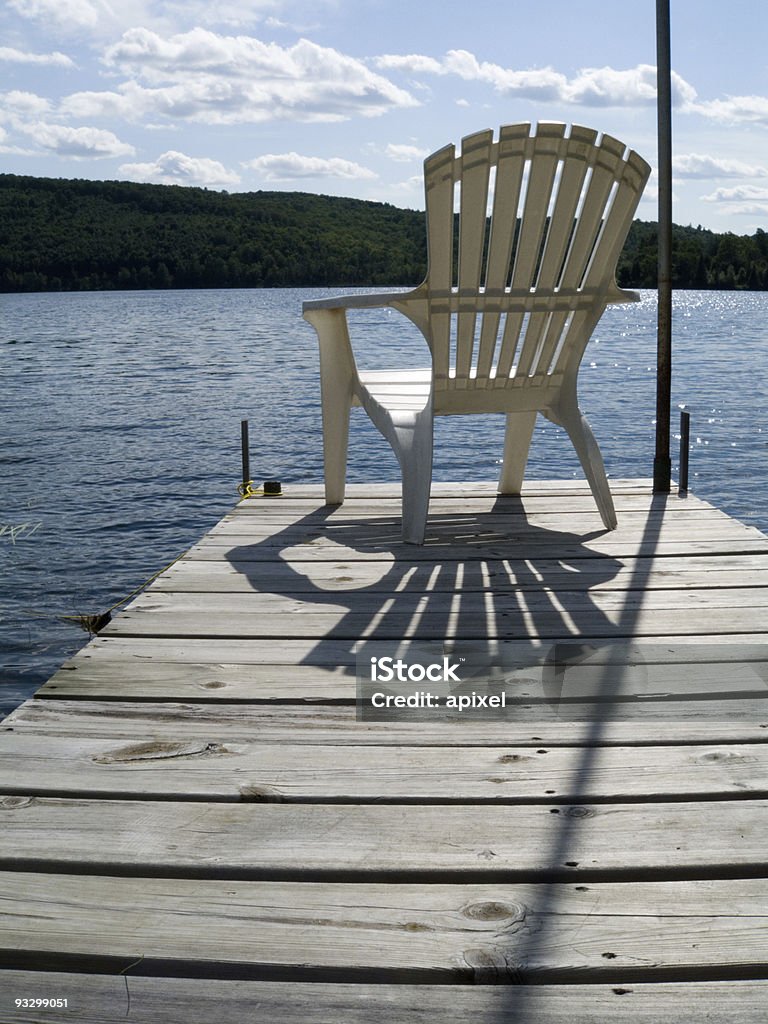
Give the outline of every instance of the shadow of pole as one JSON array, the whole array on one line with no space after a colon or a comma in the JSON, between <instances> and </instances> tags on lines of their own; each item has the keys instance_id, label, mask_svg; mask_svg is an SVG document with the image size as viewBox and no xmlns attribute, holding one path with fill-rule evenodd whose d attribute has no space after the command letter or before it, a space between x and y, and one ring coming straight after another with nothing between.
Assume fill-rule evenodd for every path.
<instances>
[{"instance_id":1,"label":"shadow of pole","mask_svg":"<svg viewBox=\"0 0 768 1024\"><path fill-rule=\"evenodd\" d=\"M505 980L521 983L509 986L509 998L503 1012L495 1018L506 1023L521 1024L532 1019L538 990L536 982L542 981L539 965L545 962L544 952L552 937L553 924L557 919L559 895L567 882L541 882L537 887L538 898L533 906L528 908L536 925L504 958L510 966L510 976ZM600 672L595 704L596 713L585 736L579 742L581 751L573 772L573 791L575 796L588 793L598 759L606 727L615 717L616 707L609 698L620 689L622 669L621 648L617 647L609 655ZM643 545L649 549L648 553L637 559L628 592L645 589L653 563L653 552L657 549L667 496L655 493L643 535ZM558 818L558 827L554 842L544 860L545 866L553 875L561 875L567 868L570 855L585 819L574 815L561 814ZM626 604L618 618L616 634L629 640L635 633L641 607Z\"/></svg>"}]
</instances>

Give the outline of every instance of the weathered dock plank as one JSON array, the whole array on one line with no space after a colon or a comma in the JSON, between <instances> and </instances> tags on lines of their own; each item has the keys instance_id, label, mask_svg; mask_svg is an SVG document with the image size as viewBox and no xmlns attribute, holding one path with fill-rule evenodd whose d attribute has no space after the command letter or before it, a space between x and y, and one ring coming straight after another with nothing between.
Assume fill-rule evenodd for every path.
<instances>
[{"instance_id":1,"label":"weathered dock plank","mask_svg":"<svg viewBox=\"0 0 768 1024\"><path fill-rule=\"evenodd\" d=\"M240 981L228 981L141 977L8 971L8 992L58 991L78 1013L67 1012L67 1019L90 1024L112 1024L125 1018L139 1024L217 1024L253 1020L254 1010L264 1019L287 1024L304 1024L308 1021L345 1024L431 1024L435 1021L472 1024L482 1021L524 1021L528 1024L592 1024L604 1020L619 1024L654 1024L665 1019L680 1024L729 1024L764 1024L764 1010L768 996L768 982L757 981L685 983L604 984L485 986L470 985L426 986ZM0 1005L9 1024L59 1024L62 1010L16 1009L8 996Z\"/></svg>"},{"instance_id":2,"label":"weathered dock plank","mask_svg":"<svg viewBox=\"0 0 768 1024\"><path fill-rule=\"evenodd\" d=\"M339 879L424 882L545 879L562 881L698 879L765 875L768 865L765 838L768 813L767 800L678 801L597 804L493 806L461 805L312 804L177 802L149 800L62 799L39 797L0 797L0 869L114 875L302 880Z\"/></svg>"},{"instance_id":3,"label":"weathered dock plank","mask_svg":"<svg viewBox=\"0 0 768 1024\"><path fill-rule=\"evenodd\" d=\"M255 542L246 534L237 539L229 538L219 544L207 543L193 546L189 551L189 558L218 561L223 557L234 564L282 561L293 564L315 561L336 561L340 559L374 562L389 561L396 564L398 574L404 570L404 564L431 562L450 563L524 558L531 560L551 557L554 537L538 539L506 536L498 539L478 535L472 543L447 535L421 547L402 545L387 537L355 547L356 538L308 538L287 543L271 534L265 540ZM623 540L608 533L586 538L562 539L557 546L561 559L596 558L622 559L644 557L694 556L720 554L733 555L746 554L763 555L768 553L768 539L747 527L728 536L700 537L698 529L680 529L678 537L666 535L660 539L640 533ZM604 571L611 572L611 564L603 562Z\"/></svg>"},{"instance_id":4,"label":"weathered dock plank","mask_svg":"<svg viewBox=\"0 0 768 1024\"><path fill-rule=\"evenodd\" d=\"M650 590L586 592L541 586L522 597L518 591L498 592L493 586L477 591L466 591L462 584L460 601L450 592L423 594L411 588L397 592L398 615L412 617L426 614L447 615L457 607L469 616L488 617L522 610L552 610L555 601L567 612L588 611L605 612L633 609L680 611L680 596L669 589ZM167 592L150 589L133 601L115 623L121 622L144 610L159 615L230 612L232 616L300 616L319 613L345 613L353 603L356 613L370 615L381 611L382 601L381 592L355 594L351 599L334 598L332 594L298 596L260 591L219 594L212 590L201 593ZM765 588L721 587L711 591L698 590L687 595L685 613L701 609L768 608L768 594Z\"/></svg>"},{"instance_id":5,"label":"weathered dock plank","mask_svg":"<svg viewBox=\"0 0 768 1024\"><path fill-rule=\"evenodd\" d=\"M704 882L638 882L586 884L430 885L126 878L0 872L0 893L8 915L1 954L4 962L16 968L37 968L44 959L54 968L65 969L76 962L84 970L126 970L140 960L144 973L198 973L266 980L393 982L397 983L594 982L709 980L762 977L768 965L768 879L708 880Z\"/></svg>"},{"instance_id":6,"label":"weathered dock plank","mask_svg":"<svg viewBox=\"0 0 768 1024\"><path fill-rule=\"evenodd\" d=\"M153 660L181 664L215 664L248 665L257 673L261 666L311 666L333 672L352 666L353 674L358 644L333 637L313 638L309 636L276 644L269 640L197 638L129 638L100 636L95 638L63 667L63 671L74 673L85 667L117 662L141 664ZM663 647L669 651L669 658L664 660L695 664L702 661L724 663L765 662L768 656L768 632L758 636L745 632L734 634L712 631L702 638L679 634L670 628L662 640L639 640L623 631L589 639L589 646L608 650L625 649L631 642L644 656ZM487 639L471 642L475 652L501 658L505 667L530 665L532 656L544 658L553 645L535 636L529 639ZM405 656L411 645L407 639L392 648ZM578 643L580 638L568 635L563 640ZM719 625L719 617L714 617L713 628ZM455 645L447 645L451 651Z\"/></svg>"},{"instance_id":7,"label":"weathered dock plank","mask_svg":"<svg viewBox=\"0 0 768 1024\"><path fill-rule=\"evenodd\" d=\"M152 692L142 686L142 700L127 705L119 701L89 701L87 688L78 692L83 701L46 701L42 709L32 706L14 714L6 727L45 736L76 731L83 737L133 737L140 728L142 736L161 736L164 740L182 741L215 728L221 742L258 738L259 744L328 744L334 746L450 746L454 747L541 746L544 736L548 746L600 745L615 746L698 745L765 742L768 718L765 701L668 701L649 708L642 703L621 706L621 720L596 716L594 706L569 707L567 717L537 705L521 705L506 717L470 722L458 716L425 725L423 721L360 722L353 706L334 703L325 705L306 698L285 696L286 703L271 701L246 703L246 685L239 702L225 691L223 696L206 704L172 705L161 684ZM162 710L156 710L156 702L162 702ZM686 713L693 702L694 712Z\"/></svg>"},{"instance_id":8,"label":"weathered dock plank","mask_svg":"<svg viewBox=\"0 0 768 1024\"><path fill-rule=\"evenodd\" d=\"M376 614L352 609L315 613L308 609L300 615L261 614L256 610L239 614L237 610L179 611L150 606L151 614L141 615L139 609L127 611L102 632L103 636L231 637L241 639L291 640L312 633L322 635L332 634L342 639L394 640L405 639L435 640L522 637L535 630L542 639L556 640L571 637L603 637L612 630L620 631L627 608L585 609L582 613L571 604L565 615L558 609L488 609L487 613L473 612L462 605L457 611L382 611ZM713 612L718 615L720 632L764 634L768 608L752 606L720 608L716 605L713 609L694 608L678 616L673 609L637 609L633 634L637 637L665 637L669 628L682 635L707 637L712 629Z\"/></svg>"},{"instance_id":9,"label":"weathered dock plank","mask_svg":"<svg viewBox=\"0 0 768 1024\"><path fill-rule=\"evenodd\" d=\"M495 593L510 591L537 591L544 586L548 589L631 592L642 589L650 592L667 589L703 589L709 593L721 588L759 588L763 586L768 565L768 554L728 555L715 553L692 558L670 556L662 560L625 558L615 572L608 574L599 561L587 558L572 561L567 568L560 559L549 557L536 560L535 565L526 559L469 562L462 566L461 593L492 588ZM339 561L305 563L292 580L292 594L301 594L318 589L328 593L364 590L366 594L394 593L429 589L431 594L450 593L456 590L456 574L443 566L415 565L403 571L394 586L378 563ZM185 558L172 566L152 584L148 592L273 592L286 581L284 565L261 564L257 575L249 574L235 562L206 561Z\"/></svg>"},{"instance_id":10,"label":"weathered dock plank","mask_svg":"<svg viewBox=\"0 0 768 1024\"><path fill-rule=\"evenodd\" d=\"M620 705L591 702L559 706L544 699L524 703L522 697L494 717L468 720L466 713L447 714L425 727L424 718L387 721L360 721L346 680L340 701L322 702L284 696L263 702L237 703L226 697L206 703L177 703L147 699L135 702L80 700L33 701L18 708L0 728L22 735L74 735L83 739L101 738L115 741L153 737L173 741L216 734L219 741L337 745L484 747L520 745L542 747L542 730L546 730L548 746L609 745L637 746L666 744L689 745L713 743L719 732L728 737L721 742L764 743L768 726L768 698L751 699L734 696L727 700L709 699L715 695L701 692L698 679L686 694L687 679L680 683L681 692L656 695L645 694Z\"/></svg>"},{"instance_id":11,"label":"weathered dock plank","mask_svg":"<svg viewBox=\"0 0 768 1024\"><path fill-rule=\"evenodd\" d=\"M644 799L721 799L728 796L768 798L768 745L621 747L568 748L352 746L269 744L220 740L215 728L173 741L141 733L105 740L50 734L43 749L38 735L11 734L5 737L0 754L0 775L5 793L16 795L87 795L141 799L149 797L197 800L259 800L354 803L362 801L405 803L540 803L555 798L565 801L618 801Z\"/></svg>"}]
</instances>

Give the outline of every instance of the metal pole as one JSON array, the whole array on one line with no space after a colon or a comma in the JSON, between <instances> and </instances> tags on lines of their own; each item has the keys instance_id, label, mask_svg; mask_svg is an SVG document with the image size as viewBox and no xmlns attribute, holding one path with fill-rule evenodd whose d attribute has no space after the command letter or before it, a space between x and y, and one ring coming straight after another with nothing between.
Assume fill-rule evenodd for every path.
<instances>
[{"instance_id":1,"label":"metal pole","mask_svg":"<svg viewBox=\"0 0 768 1024\"><path fill-rule=\"evenodd\" d=\"M690 413L685 410L681 410L680 429L680 454L679 487L678 493L681 498L687 496L688 490L689 464L690 434Z\"/></svg>"},{"instance_id":2,"label":"metal pole","mask_svg":"<svg viewBox=\"0 0 768 1024\"><path fill-rule=\"evenodd\" d=\"M249 446L249 430L248 419L241 420L241 444L242 466L242 480L243 488L246 488L250 481Z\"/></svg>"},{"instance_id":3,"label":"metal pole","mask_svg":"<svg viewBox=\"0 0 768 1024\"><path fill-rule=\"evenodd\" d=\"M671 271L672 255L672 173L670 14L669 0L656 0L657 56L657 100L659 193L658 198L658 321L657 366L656 441L654 465L654 492L669 493L671 484L670 431L671 397L671 337L672 303Z\"/></svg>"}]
</instances>

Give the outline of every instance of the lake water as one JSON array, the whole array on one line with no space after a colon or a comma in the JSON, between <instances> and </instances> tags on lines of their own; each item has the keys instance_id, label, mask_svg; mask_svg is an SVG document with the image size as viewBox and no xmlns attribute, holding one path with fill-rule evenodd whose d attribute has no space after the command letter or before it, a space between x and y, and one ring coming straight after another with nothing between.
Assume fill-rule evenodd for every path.
<instances>
[{"instance_id":1,"label":"lake water","mask_svg":"<svg viewBox=\"0 0 768 1024\"><path fill-rule=\"evenodd\" d=\"M0 295L0 579L0 710L8 710L32 693L88 636L61 616L103 612L192 544L238 500L241 418L250 420L252 477L302 482L322 481L321 433L315 332L300 318L301 301L325 293L308 289ZM685 403L692 413L691 490L737 517L768 531L768 293L686 292L675 295L674 330L673 434L677 425L676 405ZM654 451L656 294L648 292L641 303L608 310L587 350L581 373L581 400L600 442L610 477L651 477ZM504 431L502 417L440 418L436 428L435 480L485 480L496 478ZM363 365L424 364L423 343L396 313L369 310L356 316L358 352ZM356 409L350 448L350 481L394 480L399 476L393 455L362 412ZM540 423L528 468L528 478L581 477L574 454L558 428Z\"/></svg>"}]
</instances>

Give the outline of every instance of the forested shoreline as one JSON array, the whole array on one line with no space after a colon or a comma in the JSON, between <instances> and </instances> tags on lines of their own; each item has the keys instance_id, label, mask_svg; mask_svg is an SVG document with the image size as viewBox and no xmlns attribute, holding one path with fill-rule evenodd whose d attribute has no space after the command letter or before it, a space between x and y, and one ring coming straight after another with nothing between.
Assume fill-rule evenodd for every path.
<instances>
[{"instance_id":1,"label":"forested shoreline","mask_svg":"<svg viewBox=\"0 0 768 1024\"><path fill-rule=\"evenodd\" d=\"M222 287L328 287L417 285L427 269L423 212L403 209L389 204L295 192L226 193L181 186L45 178L0 174L0 292ZM768 234L760 229L750 237L676 225L673 231L673 286L677 288L768 290ZM618 281L623 287L652 288L656 285L657 226L654 222L635 221L618 265Z\"/></svg>"}]
</instances>

